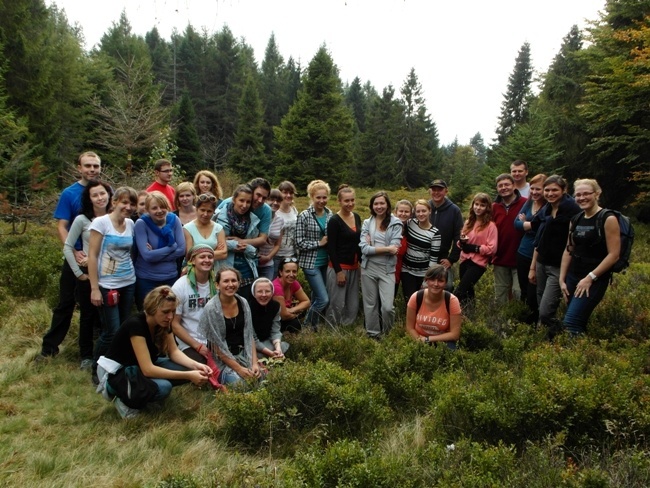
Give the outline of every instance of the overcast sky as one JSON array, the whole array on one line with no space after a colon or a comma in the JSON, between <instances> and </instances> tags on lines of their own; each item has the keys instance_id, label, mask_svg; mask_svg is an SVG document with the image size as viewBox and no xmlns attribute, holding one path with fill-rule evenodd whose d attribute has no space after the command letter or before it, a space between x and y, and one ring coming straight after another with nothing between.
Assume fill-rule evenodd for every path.
<instances>
[{"instance_id":1,"label":"overcast sky","mask_svg":"<svg viewBox=\"0 0 650 488\"><path fill-rule=\"evenodd\" d=\"M446 0L66 0L46 1L64 9L71 24L78 23L83 30L87 48L92 48L111 25L125 11L135 33L143 35L155 26L167 41L173 29L182 32L189 23L197 30L205 29L212 34L227 25L237 38L242 38L254 48L257 61L260 65L271 33L275 33L277 45L285 60L291 55L305 67L322 44L326 45L345 83L359 77L363 83L370 81L379 93L391 83L398 92L412 67L422 84L428 110L437 126L442 144L451 143L456 136L462 145L479 131L487 144L493 139L503 97L519 49L526 40L530 43L534 68L538 74L545 72L572 25L584 26L597 19L606 0Z\"/></svg>"}]
</instances>

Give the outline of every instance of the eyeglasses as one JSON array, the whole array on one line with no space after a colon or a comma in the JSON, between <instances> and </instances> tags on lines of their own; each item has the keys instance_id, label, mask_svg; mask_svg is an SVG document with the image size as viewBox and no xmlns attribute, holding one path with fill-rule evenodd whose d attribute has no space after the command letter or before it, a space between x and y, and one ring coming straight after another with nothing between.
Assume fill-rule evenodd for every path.
<instances>
[{"instance_id":1,"label":"eyeglasses","mask_svg":"<svg viewBox=\"0 0 650 488\"><path fill-rule=\"evenodd\" d=\"M289 257L291 258L285 258L282 260L282 264L291 263L297 263L298 261L298 259L294 257Z\"/></svg>"},{"instance_id":2,"label":"eyeglasses","mask_svg":"<svg viewBox=\"0 0 650 488\"><path fill-rule=\"evenodd\" d=\"M217 201L217 199L214 195L208 194L202 194L198 196L198 201L200 202L204 202L208 201L212 203L213 203Z\"/></svg>"},{"instance_id":3,"label":"eyeglasses","mask_svg":"<svg viewBox=\"0 0 650 488\"><path fill-rule=\"evenodd\" d=\"M591 191L593 192L587 192L576 194L574 196L575 199L578 199L589 196L595 193L595 192Z\"/></svg>"},{"instance_id":4,"label":"eyeglasses","mask_svg":"<svg viewBox=\"0 0 650 488\"><path fill-rule=\"evenodd\" d=\"M164 173L172 173L173 171L173 169L167 169L165 170L159 170L159 172Z\"/></svg>"}]
</instances>

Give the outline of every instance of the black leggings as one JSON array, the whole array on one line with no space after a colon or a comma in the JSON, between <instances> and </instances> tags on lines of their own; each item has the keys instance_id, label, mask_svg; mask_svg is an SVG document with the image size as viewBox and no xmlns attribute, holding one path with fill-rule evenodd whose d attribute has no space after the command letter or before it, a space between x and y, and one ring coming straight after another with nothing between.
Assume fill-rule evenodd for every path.
<instances>
[{"instance_id":1,"label":"black leggings","mask_svg":"<svg viewBox=\"0 0 650 488\"><path fill-rule=\"evenodd\" d=\"M527 323L535 324L537 323L539 310L537 300L537 286L529 281L528 277L533 258L528 258L517 252L517 272L518 280L521 292L521 299L527 306L530 312Z\"/></svg>"},{"instance_id":2,"label":"black leggings","mask_svg":"<svg viewBox=\"0 0 650 488\"><path fill-rule=\"evenodd\" d=\"M453 293L461 303L461 306L474 299L475 295L474 287L485 272L486 268L478 265L469 259L465 259L460 265L460 280L459 284L455 289Z\"/></svg>"}]
</instances>

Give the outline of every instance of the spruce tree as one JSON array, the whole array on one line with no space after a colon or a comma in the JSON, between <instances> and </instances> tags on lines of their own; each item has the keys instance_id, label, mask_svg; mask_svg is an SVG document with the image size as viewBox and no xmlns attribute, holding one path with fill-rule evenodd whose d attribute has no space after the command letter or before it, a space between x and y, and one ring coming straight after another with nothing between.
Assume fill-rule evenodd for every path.
<instances>
[{"instance_id":1,"label":"spruce tree","mask_svg":"<svg viewBox=\"0 0 650 488\"><path fill-rule=\"evenodd\" d=\"M204 168L203 160L201 152L201 143L195 125L195 113L190 95L187 91L184 91L180 100L174 134L177 147L175 162L182 167L186 174L191 175Z\"/></svg>"}]
</instances>

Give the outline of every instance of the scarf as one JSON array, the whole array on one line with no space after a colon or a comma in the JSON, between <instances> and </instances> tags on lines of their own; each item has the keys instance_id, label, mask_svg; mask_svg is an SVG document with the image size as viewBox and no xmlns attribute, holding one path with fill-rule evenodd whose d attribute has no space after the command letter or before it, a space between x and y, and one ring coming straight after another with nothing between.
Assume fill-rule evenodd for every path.
<instances>
[{"instance_id":1,"label":"scarf","mask_svg":"<svg viewBox=\"0 0 650 488\"><path fill-rule=\"evenodd\" d=\"M250 216L248 211L245 215L238 215L234 210L234 205L232 202L227 205L227 220L230 227L230 235L241 238L246 238L249 229L250 223Z\"/></svg>"},{"instance_id":2,"label":"scarf","mask_svg":"<svg viewBox=\"0 0 650 488\"><path fill-rule=\"evenodd\" d=\"M187 263L187 272L186 276L189 282L192 289L195 293L198 293L198 287L197 283L196 272L194 263ZM210 288L210 298L214 297L217 292L215 281L214 271L210 270L208 277L208 281Z\"/></svg>"},{"instance_id":3,"label":"scarf","mask_svg":"<svg viewBox=\"0 0 650 488\"><path fill-rule=\"evenodd\" d=\"M171 212L168 211L165 224L162 228L155 224L152 219L148 214L144 214L141 218L152 232L158 237L158 244L156 249L159 249L173 245L175 241L173 229L175 221L178 217Z\"/></svg>"}]
</instances>

